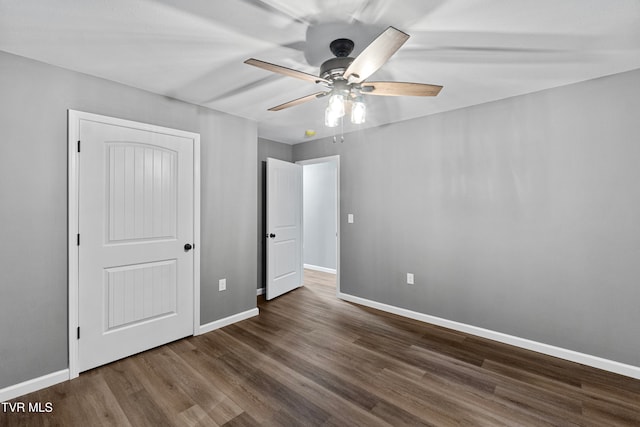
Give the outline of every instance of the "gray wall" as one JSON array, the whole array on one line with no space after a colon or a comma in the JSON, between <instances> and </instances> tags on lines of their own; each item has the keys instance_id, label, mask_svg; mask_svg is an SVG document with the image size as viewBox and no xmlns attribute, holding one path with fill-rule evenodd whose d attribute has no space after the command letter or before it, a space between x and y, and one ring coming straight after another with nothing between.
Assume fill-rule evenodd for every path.
<instances>
[{"instance_id":1,"label":"gray wall","mask_svg":"<svg viewBox=\"0 0 640 427\"><path fill-rule=\"evenodd\" d=\"M303 213L304 237L303 241L304 247L303 258L305 264L335 270L337 263L336 238L337 226L336 222L337 196L337 166L335 161L303 165Z\"/></svg>"},{"instance_id":2,"label":"gray wall","mask_svg":"<svg viewBox=\"0 0 640 427\"><path fill-rule=\"evenodd\" d=\"M348 294L625 363L640 367L640 341L638 337L640 289L640 146L638 138L640 134L640 70L346 135L344 144L324 140L294 145L294 160L341 154L341 290ZM406 272L414 272L416 285L406 285ZM346 213L355 213L355 224L346 224Z\"/></svg>"},{"instance_id":3,"label":"gray wall","mask_svg":"<svg viewBox=\"0 0 640 427\"><path fill-rule=\"evenodd\" d=\"M256 294L254 285L257 277L255 237L257 233L255 203L257 196L257 127L255 122L199 107L199 131L201 135L201 236L202 240L201 263L201 325L248 310L256 307ZM218 292L218 280L227 278L227 290Z\"/></svg>"},{"instance_id":4,"label":"gray wall","mask_svg":"<svg viewBox=\"0 0 640 427\"><path fill-rule=\"evenodd\" d=\"M258 154L257 167L258 175L257 187L258 191L257 204L258 219L257 224L258 231L257 236L257 289L264 288L266 283L266 241L264 237L266 233L266 160L268 157L291 162L293 161L293 148L291 145L277 142L261 138L258 138Z\"/></svg>"},{"instance_id":5,"label":"gray wall","mask_svg":"<svg viewBox=\"0 0 640 427\"><path fill-rule=\"evenodd\" d=\"M67 109L75 109L201 133L202 166L202 190L201 291L203 324L255 307L256 257L255 242L256 224L257 140L255 123L103 80L0 52L0 225L0 338L0 388L68 368L67 302ZM228 291L220 293L216 291L218 278L228 277Z\"/></svg>"}]
</instances>

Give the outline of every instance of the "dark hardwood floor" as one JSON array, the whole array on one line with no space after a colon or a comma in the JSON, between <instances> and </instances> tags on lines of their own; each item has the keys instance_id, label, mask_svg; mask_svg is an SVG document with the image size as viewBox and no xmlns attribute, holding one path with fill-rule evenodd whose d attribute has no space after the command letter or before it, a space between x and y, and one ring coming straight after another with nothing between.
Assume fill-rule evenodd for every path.
<instances>
[{"instance_id":1,"label":"dark hardwood floor","mask_svg":"<svg viewBox=\"0 0 640 427\"><path fill-rule=\"evenodd\" d=\"M406 425L467 426L640 426L640 381L483 339L373 310L336 299L333 276L306 270L306 286L269 302L258 301L261 315L210 333L184 339L84 373L79 378L16 399L12 402L51 402L51 413L0 413L0 426L58 425L63 426L197 426L305 425L348 426Z\"/></svg>"}]
</instances>

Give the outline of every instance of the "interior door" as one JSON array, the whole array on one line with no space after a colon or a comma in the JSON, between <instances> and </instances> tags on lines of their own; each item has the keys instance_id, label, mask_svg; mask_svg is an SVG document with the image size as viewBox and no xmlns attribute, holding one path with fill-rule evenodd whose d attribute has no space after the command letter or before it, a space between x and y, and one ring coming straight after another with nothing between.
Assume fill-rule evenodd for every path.
<instances>
[{"instance_id":1,"label":"interior door","mask_svg":"<svg viewBox=\"0 0 640 427\"><path fill-rule=\"evenodd\" d=\"M193 335L194 267L194 146L194 140L186 137L89 120L81 120L79 131L80 136L78 210L79 225L78 314L79 327L78 358L79 371L83 371L189 335Z\"/></svg>"},{"instance_id":2,"label":"interior door","mask_svg":"<svg viewBox=\"0 0 640 427\"><path fill-rule=\"evenodd\" d=\"M302 230L302 206L303 201L302 166L268 157L267 162L267 236L267 270L266 299L269 300L303 285Z\"/></svg>"}]
</instances>

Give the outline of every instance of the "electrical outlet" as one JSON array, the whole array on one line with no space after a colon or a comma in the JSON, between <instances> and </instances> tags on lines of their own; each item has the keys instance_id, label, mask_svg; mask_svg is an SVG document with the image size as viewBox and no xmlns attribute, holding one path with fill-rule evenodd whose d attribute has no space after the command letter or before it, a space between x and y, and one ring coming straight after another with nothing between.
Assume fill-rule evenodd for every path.
<instances>
[{"instance_id":1,"label":"electrical outlet","mask_svg":"<svg viewBox=\"0 0 640 427\"><path fill-rule=\"evenodd\" d=\"M223 291L226 290L226 278L219 280L219 291Z\"/></svg>"},{"instance_id":2,"label":"electrical outlet","mask_svg":"<svg viewBox=\"0 0 640 427\"><path fill-rule=\"evenodd\" d=\"M414 274L412 273L407 273L407 284L413 285L414 283Z\"/></svg>"}]
</instances>

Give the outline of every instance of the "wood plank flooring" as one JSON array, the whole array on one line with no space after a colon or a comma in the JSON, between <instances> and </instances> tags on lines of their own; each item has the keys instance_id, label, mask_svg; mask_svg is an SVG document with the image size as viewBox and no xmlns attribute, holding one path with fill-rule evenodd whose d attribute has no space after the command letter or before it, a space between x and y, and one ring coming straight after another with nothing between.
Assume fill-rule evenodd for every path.
<instances>
[{"instance_id":1,"label":"wood plank flooring","mask_svg":"<svg viewBox=\"0 0 640 427\"><path fill-rule=\"evenodd\" d=\"M461 426L640 426L640 381L355 305L336 299L332 275L306 270L306 286L269 302L259 299L260 316L200 336L187 338L84 373L79 378L18 398L12 402L52 402L52 413L8 413L0 410L0 426L195 426L301 426Z\"/></svg>"}]
</instances>

